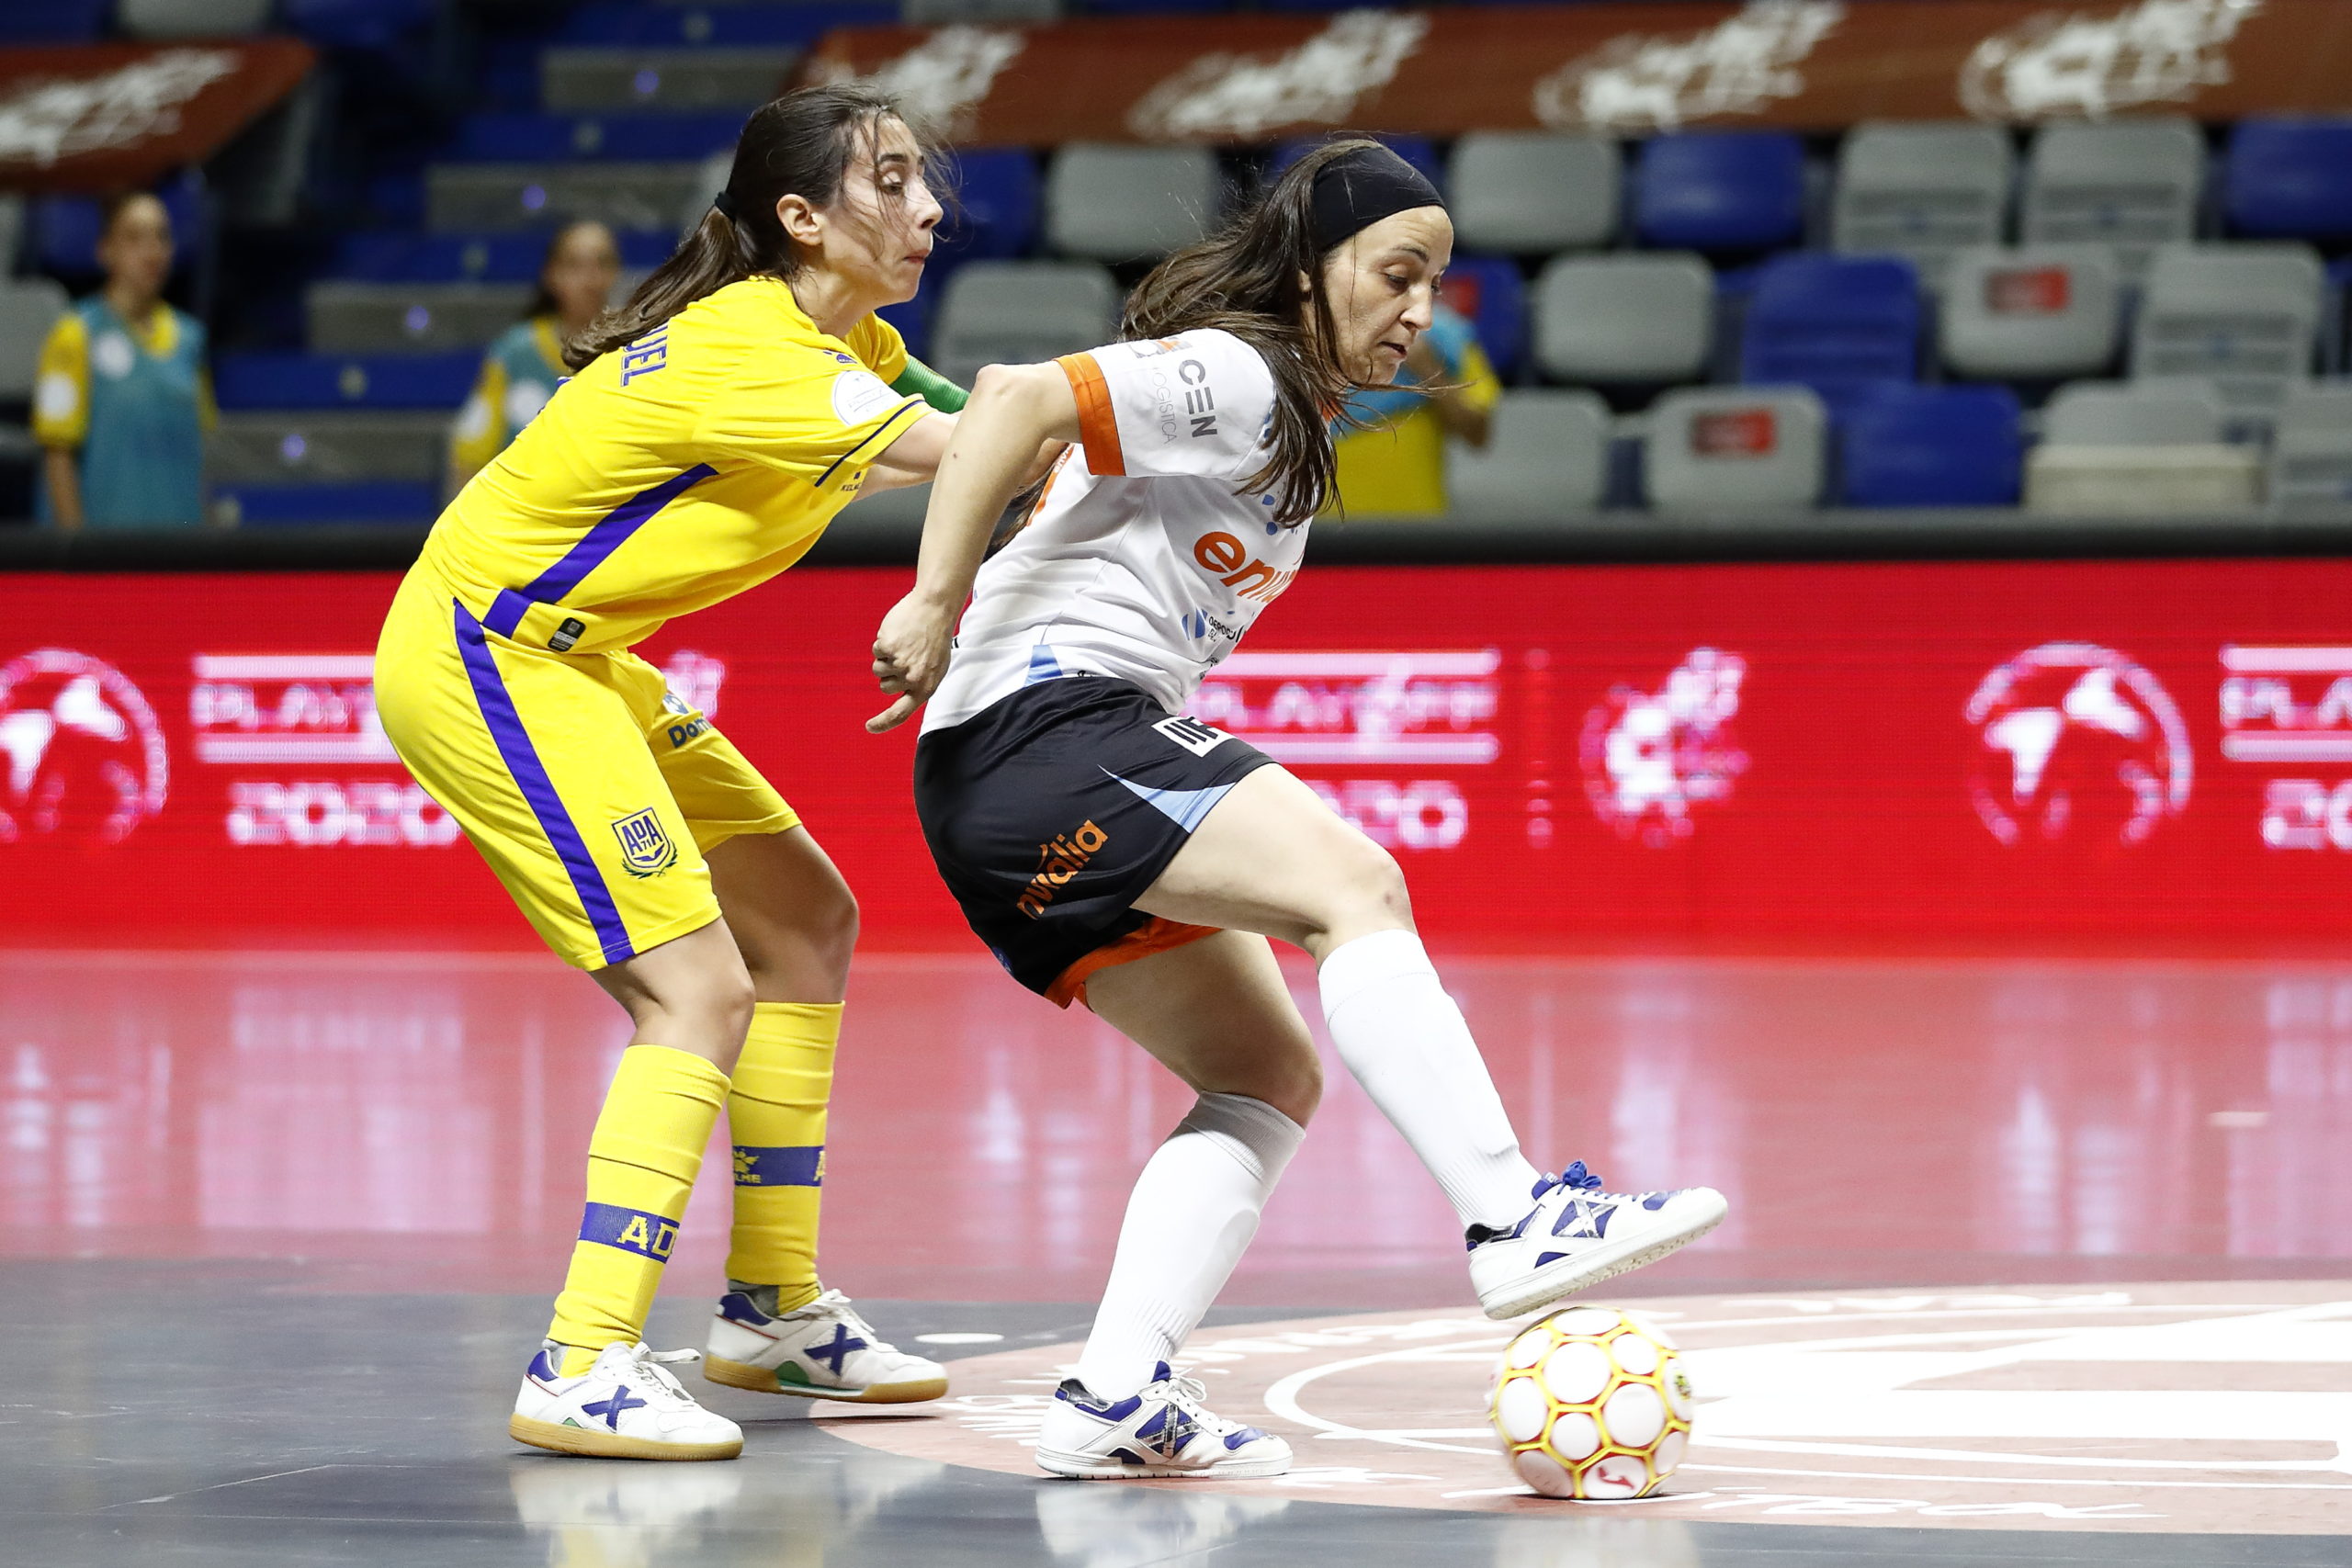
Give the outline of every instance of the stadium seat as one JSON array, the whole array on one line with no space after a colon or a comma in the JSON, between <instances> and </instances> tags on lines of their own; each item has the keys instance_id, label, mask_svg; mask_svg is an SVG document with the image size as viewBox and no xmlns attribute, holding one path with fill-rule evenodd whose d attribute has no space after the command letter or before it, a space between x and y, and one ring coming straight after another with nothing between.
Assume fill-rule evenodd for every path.
<instances>
[{"instance_id":1,"label":"stadium seat","mask_svg":"<svg viewBox=\"0 0 2352 1568\"><path fill-rule=\"evenodd\" d=\"M207 471L217 484L271 484L389 479L437 483L447 468L451 417L443 412L223 412L207 446Z\"/></svg>"},{"instance_id":2,"label":"stadium seat","mask_svg":"<svg viewBox=\"0 0 2352 1568\"><path fill-rule=\"evenodd\" d=\"M37 4L11 5L0 11L0 44L42 44L86 42L99 37L114 0L41 0Z\"/></svg>"},{"instance_id":3,"label":"stadium seat","mask_svg":"<svg viewBox=\"0 0 2352 1568\"><path fill-rule=\"evenodd\" d=\"M1842 413L1837 428L1839 502L1855 507L2006 507L2017 505L2021 491L2023 454L2018 399L2007 388L1996 386L1888 387L1854 401Z\"/></svg>"},{"instance_id":4,"label":"stadium seat","mask_svg":"<svg viewBox=\"0 0 2352 1568\"><path fill-rule=\"evenodd\" d=\"M1447 451L1446 479L1450 503L1454 511L1475 521L1544 523L1599 506L1607 479L1610 417L1606 404L1591 391L1571 389L1507 389L1493 410L1488 445L1482 450L1453 443Z\"/></svg>"},{"instance_id":5,"label":"stadium seat","mask_svg":"<svg viewBox=\"0 0 2352 1568\"><path fill-rule=\"evenodd\" d=\"M2019 248L1973 247L1959 253L1951 263L1940 301L1940 352L1947 368L1962 376L1989 378L2042 379L2100 374L2115 360L2120 334L2120 299L2116 265L2105 246L2072 245Z\"/></svg>"},{"instance_id":6,"label":"stadium seat","mask_svg":"<svg viewBox=\"0 0 2352 1568\"><path fill-rule=\"evenodd\" d=\"M1381 134L1374 137L1433 183L1442 193L1448 189L1446 170L1438 156L1434 142L1425 136ZM1316 136L1289 138L1276 142L1262 175L1264 183L1271 184L1307 152L1332 138Z\"/></svg>"},{"instance_id":7,"label":"stadium seat","mask_svg":"<svg viewBox=\"0 0 2352 1568\"><path fill-rule=\"evenodd\" d=\"M1048 23L1058 19L1063 8L1059 0L900 0L900 20L905 26L934 28L962 25L992 25Z\"/></svg>"},{"instance_id":8,"label":"stadium seat","mask_svg":"<svg viewBox=\"0 0 2352 1568\"><path fill-rule=\"evenodd\" d=\"M722 151L731 153L742 128L744 114L733 109L694 112L633 112L596 115L569 115L527 111L479 113L466 117L455 141L444 156L454 161L479 163L561 163L584 160L625 159L637 162L699 160Z\"/></svg>"},{"instance_id":9,"label":"stadium seat","mask_svg":"<svg viewBox=\"0 0 2352 1568\"><path fill-rule=\"evenodd\" d=\"M532 285L522 283L389 284L331 280L312 284L306 292L307 344L313 353L336 355L417 352L482 346L523 317L532 297Z\"/></svg>"},{"instance_id":10,"label":"stadium seat","mask_svg":"<svg viewBox=\"0 0 2352 1568\"><path fill-rule=\"evenodd\" d=\"M1498 376L1507 381L1513 378L1525 357L1527 340L1527 305L1524 281L1516 264L1503 257L1470 255L1456 252L1442 283L1442 301L1474 323L1483 350Z\"/></svg>"},{"instance_id":11,"label":"stadium seat","mask_svg":"<svg viewBox=\"0 0 2352 1568\"><path fill-rule=\"evenodd\" d=\"M2199 377L2212 380L2236 421L2254 431L2267 430L2290 384L2311 376L2323 310L2323 269L2317 254L2303 244L2245 242L2232 244L2165 246L2158 250L2151 265L2133 333L2132 369L2135 378Z\"/></svg>"},{"instance_id":12,"label":"stadium seat","mask_svg":"<svg viewBox=\"0 0 2352 1568\"><path fill-rule=\"evenodd\" d=\"M1615 143L1606 139L1541 132L1473 132L1461 137L1452 148L1446 186L1458 246L1520 256L1607 245L1618 226L1622 178Z\"/></svg>"},{"instance_id":13,"label":"stadium seat","mask_svg":"<svg viewBox=\"0 0 2352 1568\"><path fill-rule=\"evenodd\" d=\"M1062 147L1053 160L1046 188L1046 224L1049 248L1061 254L1107 262L1125 262L1160 257L1200 238L1217 215L1219 176L1215 155L1204 147L1074 142Z\"/></svg>"},{"instance_id":14,"label":"stadium seat","mask_svg":"<svg viewBox=\"0 0 2352 1568\"><path fill-rule=\"evenodd\" d=\"M635 0L593 0L570 11L556 41L572 45L685 47L720 49L807 47L838 26L895 26L901 19L897 0L820 0L793 4L726 3L705 6L644 4Z\"/></svg>"},{"instance_id":15,"label":"stadium seat","mask_svg":"<svg viewBox=\"0 0 2352 1568\"><path fill-rule=\"evenodd\" d=\"M0 192L0 276L6 276L15 270L25 230L26 206L23 196L11 192Z\"/></svg>"},{"instance_id":16,"label":"stadium seat","mask_svg":"<svg viewBox=\"0 0 2352 1568\"><path fill-rule=\"evenodd\" d=\"M270 19L271 0L119 0L116 11L117 27L127 36L143 39L172 39L243 36L265 31Z\"/></svg>"},{"instance_id":17,"label":"stadium seat","mask_svg":"<svg viewBox=\"0 0 2352 1568\"><path fill-rule=\"evenodd\" d=\"M1679 389L1663 395L1652 411L1643 468L1643 491L1649 505L1667 510L1738 509L1744 511L1809 507L1817 502L1823 487L1827 412L1819 397L1804 387Z\"/></svg>"},{"instance_id":18,"label":"stadium seat","mask_svg":"<svg viewBox=\"0 0 2352 1568\"><path fill-rule=\"evenodd\" d=\"M1922 310L1916 275L1909 263L1895 257L1836 256L1812 253L1778 255L1760 268L1747 314L1741 346L1740 379L1750 384L1804 384L1834 405L1882 384L1909 382L1917 377Z\"/></svg>"},{"instance_id":19,"label":"stadium seat","mask_svg":"<svg viewBox=\"0 0 2352 1568\"><path fill-rule=\"evenodd\" d=\"M1698 378L1704 367L1713 339L1713 278L1704 260L1690 253L1557 257L1544 267L1534 288L1534 353L1539 370L1552 380L1613 385L1654 385Z\"/></svg>"},{"instance_id":20,"label":"stadium seat","mask_svg":"<svg viewBox=\"0 0 2352 1568\"><path fill-rule=\"evenodd\" d=\"M63 288L50 278L0 278L0 401L21 401L31 397L35 387L38 359L50 330L71 303Z\"/></svg>"},{"instance_id":21,"label":"stadium seat","mask_svg":"<svg viewBox=\"0 0 2352 1568\"><path fill-rule=\"evenodd\" d=\"M280 0L279 16L284 26L308 40L327 47L364 51L384 51L399 41L403 35L424 27L442 7L439 0Z\"/></svg>"},{"instance_id":22,"label":"stadium seat","mask_svg":"<svg viewBox=\"0 0 2352 1568\"><path fill-rule=\"evenodd\" d=\"M1643 144L1635 159L1633 180L1634 227L1643 244L1710 252L1758 250L1796 243L1802 231L1804 208L1804 145L1793 133L1757 131L1706 131L1660 134Z\"/></svg>"},{"instance_id":23,"label":"stadium seat","mask_svg":"<svg viewBox=\"0 0 2352 1568\"><path fill-rule=\"evenodd\" d=\"M2222 170L2222 200L2227 223L2234 232L2251 237L2341 241L2352 237L2352 119L2249 118L2233 130Z\"/></svg>"},{"instance_id":24,"label":"stadium seat","mask_svg":"<svg viewBox=\"0 0 2352 1568\"><path fill-rule=\"evenodd\" d=\"M242 526L344 525L428 525L441 511L436 486L424 481L371 480L341 483L220 486L215 491L214 512L221 521Z\"/></svg>"},{"instance_id":25,"label":"stadium seat","mask_svg":"<svg viewBox=\"0 0 2352 1568\"><path fill-rule=\"evenodd\" d=\"M470 391L480 369L481 356L470 350L425 355L324 355L282 352L243 352L219 355L214 367L216 398L221 408L281 410L351 408L455 410Z\"/></svg>"},{"instance_id":26,"label":"stadium seat","mask_svg":"<svg viewBox=\"0 0 2352 1568\"><path fill-rule=\"evenodd\" d=\"M2256 449L2223 443L2226 406L2212 388L2195 380L2126 383L2084 384L2063 389L2045 411L2043 440L2028 457L2025 493L2028 510L2052 515L2139 516L2242 511L2256 504L2263 464Z\"/></svg>"},{"instance_id":27,"label":"stadium seat","mask_svg":"<svg viewBox=\"0 0 2352 1568\"><path fill-rule=\"evenodd\" d=\"M2184 117L2150 117L2104 122L2058 121L2036 131L2027 163L2020 225L2020 238L2028 244L2096 243L2112 246L2125 279L2135 280L2144 269L2154 246L2192 238L2203 186L2205 148L2197 124Z\"/></svg>"},{"instance_id":28,"label":"stadium seat","mask_svg":"<svg viewBox=\"0 0 2352 1568\"><path fill-rule=\"evenodd\" d=\"M339 242L329 271L334 276L382 283L533 282L541 270L549 237L548 231L520 232L431 234L365 231L345 234ZM676 243L673 231L667 228L654 231L621 231L617 236L624 269L648 269L665 260Z\"/></svg>"},{"instance_id":29,"label":"stadium seat","mask_svg":"<svg viewBox=\"0 0 2352 1568\"><path fill-rule=\"evenodd\" d=\"M541 51L538 61L539 101L546 109L560 113L592 113L635 108L682 110L732 108L746 113L778 95L799 62L801 51L792 48L711 50L616 47L557 47Z\"/></svg>"},{"instance_id":30,"label":"stadium seat","mask_svg":"<svg viewBox=\"0 0 2352 1568\"><path fill-rule=\"evenodd\" d=\"M1044 186L1034 155L1021 148L957 149L945 173L950 190L941 196L948 209L940 226L939 247L946 260L1005 258L1024 255L1034 247L1039 231Z\"/></svg>"},{"instance_id":31,"label":"stadium seat","mask_svg":"<svg viewBox=\"0 0 2352 1568\"><path fill-rule=\"evenodd\" d=\"M696 161L518 164L438 164L427 170L426 215L429 227L439 231L488 231L546 228L575 219L596 219L618 230L673 230L680 212L707 209L713 192Z\"/></svg>"},{"instance_id":32,"label":"stadium seat","mask_svg":"<svg viewBox=\"0 0 2352 1568\"><path fill-rule=\"evenodd\" d=\"M2340 509L2352 504L2352 382L2310 383L2290 389L2282 406L2270 451L2268 498L2280 510Z\"/></svg>"},{"instance_id":33,"label":"stadium seat","mask_svg":"<svg viewBox=\"0 0 2352 1568\"><path fill-rule=\"evenodd\" d=\"M1967 246L1994 243L2002 239L2012 178L2012 154L2007 134L1998 128L1974 123L1880 123L1861 124L1846 138L1840 152L1831 223L1833 248L1848 254L1893 254L1911 259L1925 285L1937 288L1954 253Z\"/></svg>"},{"instance_id":34,"label":"stadium seat","mask_svg":"<svg viewBox=\"0 0 2352 1568\"><path fill-rule=\"evenodd\" d=\"M967 388L980 367L990 363L1034 363L1112 341L1120 295L1110 272L1094 264L1079 262L979 261L959 268L947 282L934 325L932 363L946 377Z\"/></svg>"}]
</instances>

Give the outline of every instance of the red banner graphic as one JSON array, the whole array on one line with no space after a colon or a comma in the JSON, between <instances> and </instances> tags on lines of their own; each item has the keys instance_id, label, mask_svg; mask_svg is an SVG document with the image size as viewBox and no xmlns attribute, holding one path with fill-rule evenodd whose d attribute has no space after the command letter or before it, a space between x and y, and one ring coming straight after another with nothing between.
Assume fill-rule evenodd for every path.
<instances>
[{"instance_id":1,"label":"red banner graphic","mask_svg":"<svg viewBox=\"0 0 2352 1568\"><path fill-rule=\"evenodd\" d=\"M2352 561L1309 570L1200 693L1193 715L1270 751L1400 859L1426 930L1441 943L1502 950L1691 944L2042 943L2120 939L2178 943L2341 940L2352 925ZM400 769L374 716L368 649L395 583L388 575L0 577L0 940L17 945L529 945L533 939L447 816ZM860 722L877 708L865 651L903 570L806 570L670 628L644 649L793 799L859 892L870 946L959 949L971 942L931 869L910 808L910 729L870 739Z\"/></svg>"},{"instance_id":2,"label":"red banner graphic","mask_svg":"<svg viewBox=\"0 0 2352 1568\"><path fill-rule=\"evenodd\" d=\"M145 185L169 170L202 162L295 88L316 59L309 45L287 37L163 44L120 43L0 50L0 186L64 189L100 189Z\"/></svg>"}]
</instances>

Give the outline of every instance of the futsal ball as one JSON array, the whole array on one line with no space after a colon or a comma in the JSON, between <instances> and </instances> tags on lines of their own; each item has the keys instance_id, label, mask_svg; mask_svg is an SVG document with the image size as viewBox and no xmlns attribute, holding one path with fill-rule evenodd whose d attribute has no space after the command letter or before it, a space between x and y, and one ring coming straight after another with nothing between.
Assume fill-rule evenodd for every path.
<instances>
[{"instance_id":1,"label":"futsal ball","mask_svg":"<svg viewBox=\"0 0 2352 1568\"><path fill-rule=\"evenodd\" d=\"M1517 1476L1542 1496L1589 1500L1630 1499L1654 1495L1681 1462L1691 1427L1692 1393L1673 1340L1661 1329L1645 1319L1607 1307L1582 1305L1549 1316L1522 1331L1508 1345L1497 1371L1489 1415Z\"/></svg>"}]
</instances>

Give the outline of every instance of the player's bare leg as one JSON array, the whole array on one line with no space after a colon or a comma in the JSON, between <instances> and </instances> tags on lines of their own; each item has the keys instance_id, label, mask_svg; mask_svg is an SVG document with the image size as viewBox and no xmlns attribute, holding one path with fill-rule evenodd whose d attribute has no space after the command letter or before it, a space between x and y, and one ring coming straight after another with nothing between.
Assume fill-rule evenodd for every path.
<instances>
[{"instance_id":1,"label":"player's bare leg","mask_svg":"<svg viewBox=\"0 0 2352 1568\"><path fill-rule=\"evenodd\" d=\"M1278 767L1262 767L1240 780L1200 825L1136 907L1172 920L1259 932L1302 946L1317 960L1325 1016L1340 1057L1445 1190L1465 1226L1474 1287L1489 1316L1516 1316L1665 1255L1713 1227L1726 1210L1721 1195L1706 1188L1659 1193L1607 1194L1577 1162L1557 1179L1544 1177L1526 1160L1461 1011L1444 991L1414 930L1406 883L1391 856L1329 810L1302 782Z\"/></svg>"}]
</instances>

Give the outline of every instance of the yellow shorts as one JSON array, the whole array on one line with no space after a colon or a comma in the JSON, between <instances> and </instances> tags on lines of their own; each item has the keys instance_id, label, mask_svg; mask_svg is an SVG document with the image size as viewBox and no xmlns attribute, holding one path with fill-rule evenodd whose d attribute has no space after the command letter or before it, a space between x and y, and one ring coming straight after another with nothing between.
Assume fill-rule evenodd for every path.
<instances>
[{"instance_id":1,"label":"yellow shorts","mask_svg":"<svg viewBox=\"0 0 2352 1568\"><path fill-rule=\"evenodd\" d=\"M628 651L570 655L519 645L490 630L422 567L404 581L383 628L375 668L376 702L387 738L421 786L456 818L528 919L559 956L592 971L707 925L719 915L704 854L730 836L784 831L798 824L797 813L702 714L669 693L659 671Z\"/></svg>"}]
</instances>

